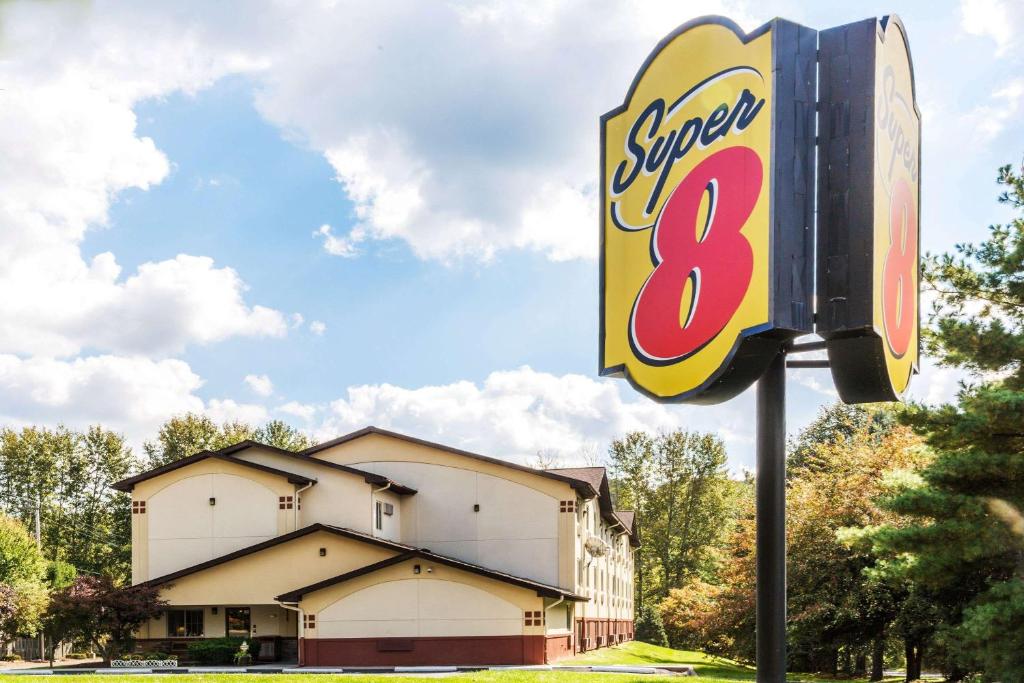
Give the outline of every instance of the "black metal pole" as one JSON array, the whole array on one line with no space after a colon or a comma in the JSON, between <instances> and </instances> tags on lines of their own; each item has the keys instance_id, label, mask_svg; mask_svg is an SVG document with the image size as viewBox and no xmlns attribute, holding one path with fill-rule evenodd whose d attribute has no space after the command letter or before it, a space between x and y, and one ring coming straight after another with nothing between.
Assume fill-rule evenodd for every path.
<instances>
[{"instance_id":1,"label":"black metal pole","mask_svg":"<svg viewBox=\"0 0 1024 683\"><path fill-rule=\"evenodd\" d=\"M756 552L757 574L756 605L756 658L758 683L784 683L786 667L786 566L785 509L785 354L780 352L757 383L756 508Z\"/></svg>"}]
</instances>

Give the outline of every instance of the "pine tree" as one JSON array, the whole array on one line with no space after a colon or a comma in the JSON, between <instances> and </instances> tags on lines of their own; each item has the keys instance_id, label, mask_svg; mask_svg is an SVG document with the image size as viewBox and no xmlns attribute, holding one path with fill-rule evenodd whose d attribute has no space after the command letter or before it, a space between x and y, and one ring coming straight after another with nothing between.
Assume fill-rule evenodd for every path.
<instances>
[{"instance_id":1,"label":"pine tree","mask_svg":"<svg viewBox=\"0 0 1024 683\"><path fill-rule=\"evenodd\" d=\"M937 639L947 647L949 673L957 680L973 669L994 680L1024 680L1024 469L1024 176L1007 166L999 170L998 181L1005 189L999 200L1019 213L1009 224L990 226L988 239L979 245L959 244L955 253L929 259L922 275L937 297L930 330L926 335L927 350L945 366L965 369L972 378L959 392L957 404L934 409L914 405L903 418L924 434L937 456L916 481L909 479L882 502L890 510L913 519L909 525L884 527L873 534L877 550L888 553L893 567L931 597L945 625Z\"/></svg>"}]
</instances>

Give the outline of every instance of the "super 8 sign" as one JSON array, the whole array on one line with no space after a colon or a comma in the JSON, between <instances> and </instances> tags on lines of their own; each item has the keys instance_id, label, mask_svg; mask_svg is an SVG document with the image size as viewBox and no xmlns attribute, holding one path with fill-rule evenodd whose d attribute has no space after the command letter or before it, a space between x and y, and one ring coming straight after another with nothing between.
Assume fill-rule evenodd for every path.
<instances>
[{"instance_id":1,"label":"super 8 sign","mask_svg":"<svg viewBox=\"0 0 1024 683\"><path fill-rule=\"evenodd\" d=\"M833 377L842 400L853 403L900 399L918 368L919 342L920 139L920 116L916 104L912 65L906 31L895 15L837 27L820 33L820 59L822 115L820 143L818 269L819 296L818 331L826 340Z\"/></svg>"},{"instance_id":2,"label":"super 8 sign","mask_svg":"<svg viewBox=\"0 0 1024 683\"><path fill-rule=\"evenodd\" d=\"M685 24L659 44L637 74L623 105L602 117L601 331L600 374L626 376L636 388L659 400L714 403L733 397L758 378L788 339L812 331L815 72L816 32L778 19L748 34L726 19L712 17Z\"/></svg>"}]
</instances>

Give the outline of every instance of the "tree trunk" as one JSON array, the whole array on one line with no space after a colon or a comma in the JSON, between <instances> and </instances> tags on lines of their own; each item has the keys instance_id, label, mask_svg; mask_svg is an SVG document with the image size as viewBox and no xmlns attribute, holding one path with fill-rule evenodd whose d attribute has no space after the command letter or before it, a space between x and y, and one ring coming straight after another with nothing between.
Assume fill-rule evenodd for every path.
<instances>
[{"instance_id":1,"label":"tree trunk","mask_svg":"<svg viewBox=\"0 0 1024 683\"><path fill-rule=\"evenodd\" d=\"M873 644L872 657L872 665L870 681L881 681L884 673L884 659L885 639L884 634L879 634L876 638Z\"/></svg>"},{"instance_id":2,"label":"tree trunk","mask_svg":"<svg viewBox=\"0 0 1024 683\"><path fill-rule=\"evenodd\" d=\"M855 659L854 670L854 675L858 676L862 676L866 675L867 667L867 655L862 652L858 652Z\"/></svg>"},{"instance_id":3,"label":"tree trunk","mask_svg":"<svg viewBox=\"0 0 1024 683\"><path fill-rule=\"evenodd\" d=\"M914 645L909 641L905 641L906 677L905 679L906 683L910 683L916 679L913 675L914 656Z\"/></svg>"},{"instance_id":4,"label":"tree trunk","mask_svg":"<svg viewBox=\"0 0 1024 683\"><path fill-rule=\"evenodd\" d=\"M844 653L843 662L844 660L843 669L843 673L849 676L853 674L853 669L852 650L848 645L843 648Z\"/></svg>"}]
</instances>

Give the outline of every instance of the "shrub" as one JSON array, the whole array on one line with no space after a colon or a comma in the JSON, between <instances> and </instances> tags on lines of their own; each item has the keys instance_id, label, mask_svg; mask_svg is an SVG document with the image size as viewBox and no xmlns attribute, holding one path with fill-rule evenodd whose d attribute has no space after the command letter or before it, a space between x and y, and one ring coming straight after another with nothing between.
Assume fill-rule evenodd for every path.
<instances>
[{"instance_id":1,"label":"shrub","mask_svg":"<svg viewBox=\"0 0 1024 683\"><path fill-rule=\"evenodd\" d=\"M234 656L242 642L243 638L217 638L192 642L188 646L189 659L197 664L212 665L234 664ZM253 658L257 657L260 649L260 640L249 640L250 654Z\"/></svg>"},{"instance_id":2,"label":"shrub","mask_svg":"<svg viewBox=\"0 0 1024 683\"><path fill-rule=\"evenodd\" d=\"M21 656L15 653L4 654L0 657L0 661L19 661L22 659Z\"/></svg>"},{"instance_id":3,"label":"shrub","mask_svg":"<svg viewBox=\"0 0 1024 683\"><path fill-rule=\"evenodd\" d=\"M644 605L639 608L635 625L635 638L640 641L667 648L668 642L660 614L657 609L650 606Z\"/></svg>"},{"instance_id":4,"label":"shrub","mask_svg":"<svg viewBox=\"0 0 1024 683\"><path fill-rule=\"evenodd\" d=\"M680 588L671 589L668 596L658 605L657 609L661 616L670 646L677 649L690 649L707 651L718 645L721 638L720 614L722 610L718 598L723 592L723 588L694 579Z\"/></svg>"}]
</instances>

